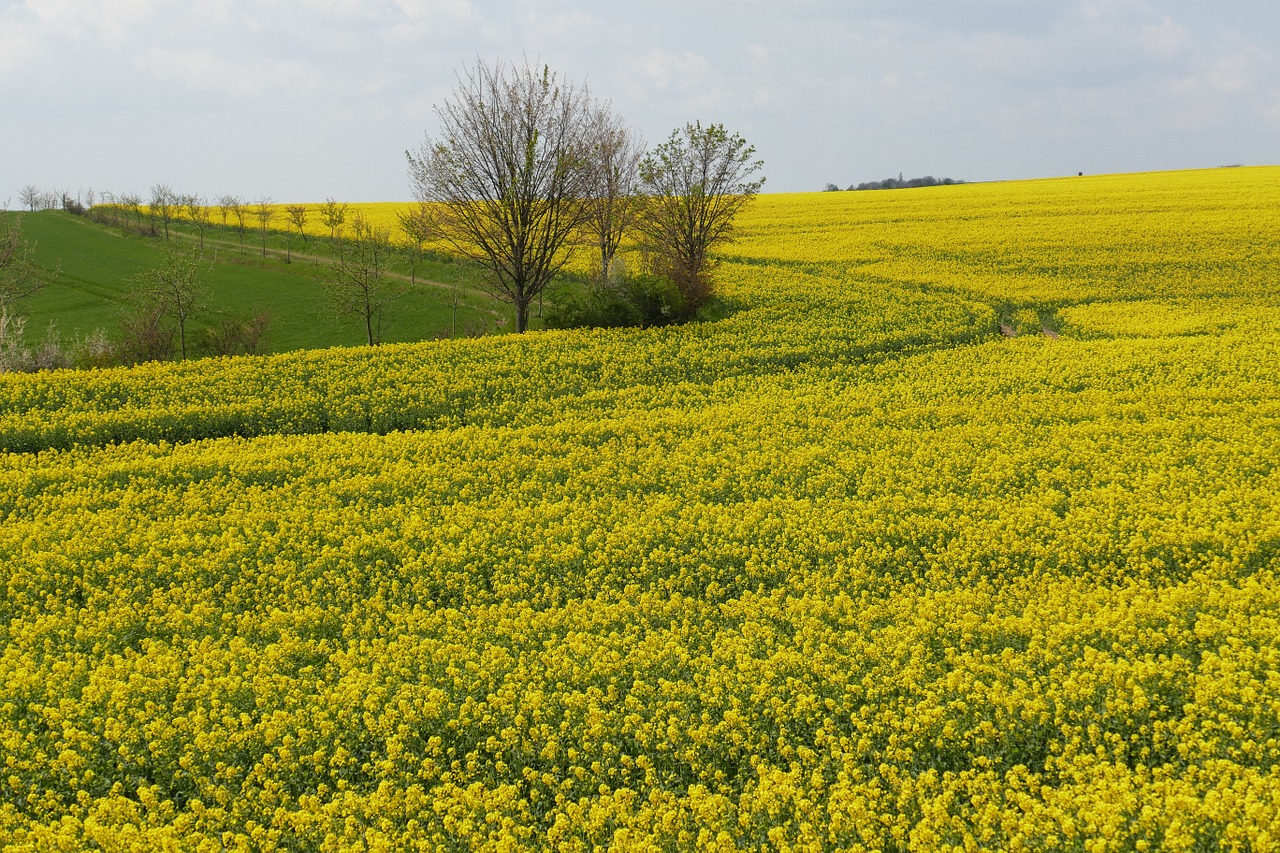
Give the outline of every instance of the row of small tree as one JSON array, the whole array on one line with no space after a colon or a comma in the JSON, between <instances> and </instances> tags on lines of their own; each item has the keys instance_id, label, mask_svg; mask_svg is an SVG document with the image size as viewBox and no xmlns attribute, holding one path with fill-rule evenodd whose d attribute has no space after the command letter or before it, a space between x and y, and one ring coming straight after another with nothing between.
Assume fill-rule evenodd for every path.
<instances>
[{"instance_id":1,"label":"row of small tree","mask_svg":"<svg viewBox=\"0 0 1280 853\"><path fill-rule=\"evenodd\" d=\"M450 98L434 108L440 123L438 136L427 136L417 151L406 151L411 188L417 202L408 227L476 262L485 272L483 281L492 294L514 306L517 332L527 330L531 305L568 261L585 234L599 252L598 285L608 285L620 247L630 238L642 249L652 273L672 283L691 314L710 296L710 250L730 236L734 217L759 191L765 179L755 177L763 165L747 141L718 124L691 123L673 132L667 141L646 152L641 137L606 104L543 67L479 63L460 72Z\"/></svg>"},{"instance_id":2,"label":"row of small tree","mask_svg":"<svg viewBox=\"0 0 1280 853\"><path fill-rule=\"evenodd\" d=\"M33 184L28 184L20 190L19 199L21 208L31 212L58 209L78 202L73 201L67 191L54 191L44 190Z\"/></svg>"},{"instance_id":3,"label":"row of small tree","mask_svg":"<svg viewBox=\"0 0 1280 853\"><path fill-rule=\"evenodd\" d=\"M252 354L261 351L270 318L261 312L249 318L223 317L218 323L201 328L194 341L190 336L192 316L204 309L207 266L197 248L167 250L160 266L139 274L119 315L119 342L112 343L102 329L65 341L52 322L40 343L28 346L24 335L26 323L19 305L60 272L42 268L33 261L34 244L23 237L21 214L0 217L0 373L79 366L87 367L185 357L193 350L209 355Z\"/></svg>"},{"instance_id":4,"label":"row of small tree","mask_svg":"<svg viewBox=\"0 0 1280 853\"><path fill-rule=\"evenodd\" d=\"M251 202L232 194L223 195L212 201L200 195L176 193L169 184L158 183L152 186L149 199L134 193L114 194L107 192L101 194L101 202L73 212L88 212L90 216L106 225L166 239L170 239L170 225L177 220L184 220L196 228L198 245L203 249L206 233L215 222L215 214L224 229L237 231L242 253L247 233L255 223L261 242L260 254L266 257L268 235L274 230L281 230L289 239L295 230L305 243L307 239L306 228L311 212L305 204L286 205L283 212L288 223L284 229L274 229L272 224L279 219L280 210L271 197L261 197ZM329 197L319 210L320 221L330 230L331 242L335 242L345 223L348 206ZM291 260L292 242L286 239L286 260Z\"/></svg>"},{"instance_id":5,"label":"row of small tree","mask_svg":"<svg viewBox=\"0 0 1280 853\"><path fill-rule=\"evenodd\" d=\"M111 344L99 329L90 338L91 348L78 341L64 343L52 325L41 343L29 348L23 341L24 319L13 310L18 302L33 293L47 277L29 262L31 246L21 239L20 217L5 221L0 286L0 372L83 365L97 366L113 362L134 363L178 357L185 360L192 349L202 354L257 353L270 320L261 312L248 319L223 317L219 324L199 326L195 342L188 340L188 320L204 311L208 265L203 258L205 232L220 218L222 226L239 232L242 252L250 220L256 218L265 257L268 234L279 210L268 197L249 205L234 195L221 196L211 206L200 196L176 194L167 184L155 184L146 203L141 195L103 193L87 213L101 223L169 241L173 222L181 219L195 227L199 246L166 250L161 266L144 272L132 283L119 316L119 344ZM373 227L357 212L346 232L348 206L329 198L318 210L319 220L329 229L334 258L322 280L336 313L359 317L371 346L380 341L384 310L395 293L387 277L394 253L389 233ZM284 207L290 225L305 240L310 210L301 204ZM63 207L75 213L86 213L84 207ZM419 255L425 235L417 231ZM291 241L286 242L286 258L291 260Z\"/></svg>"},{"instance_id":6,"label":"row of small tree","mask_svg":"<svg viewBox=\"0 0 1280 853\"><path fill-rule=\"evenodd\" d=\"M159 183L152 186L149 199L135 193L102 193L102 202L89 208L90 215L105 224L170 240L170 225L177 220L185 220L195 228L199 245L203 249L205 235L212 224L215 210L219 214L223 228L233 228L239 233L241 251L244 247L244 238L252 220L256 219L261 232L264 256L267 233L277 212L272 198L264 197L252 203L234 195L224 195L211 204L204 196L176 193L169 184Z\"/></svg>"}]
</instances>

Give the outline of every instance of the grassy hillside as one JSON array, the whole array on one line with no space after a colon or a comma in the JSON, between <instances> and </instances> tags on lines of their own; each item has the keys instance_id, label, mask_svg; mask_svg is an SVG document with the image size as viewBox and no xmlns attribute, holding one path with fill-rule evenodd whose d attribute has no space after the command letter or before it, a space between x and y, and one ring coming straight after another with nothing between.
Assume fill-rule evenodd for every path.
<instances>
[{"instance_id":1,"label":"grassy hillside","mask_svg":"<svg viewBox=\"0 0 1280 853\"><path fill-rule=\"evenodd\" d=\"M719 322L650 330L554 332L72 373L0 377L0 561L9 568L0 605L0 737L7 767L0 797L0 839L16 849L179 845L219 849L472 849L1265 850L1280 834L1280 321L1279 168L1120 176L900 191L762 197L717 275L736 312Z\"/></svg>"},{"instance_id":2,"label":"grassy hillside","mask_svg":"<svg viewBox=\"0 0 1280 853\"><path fill-rule=\"evenodd\" d=\"M210 262L207 308L195 316L196 328L211 325L228 316L249 317L262 310L271 317L267 343L270 352L362 344L364 332L356 318L336 316L320 283L327 267L307 257L326 259L332 254L327 243L288 238L293 263L285 263L285 235L276 233L268 241L269 256L263 259L257 233L249 233L243 253L235 232L216 229L207 239L206 259ZM28 339L38 339L52 320L65 336L83 335L101 327L112 339L118 336L120 315L139 272L161 265L165 241L121 232L59 210L23 215L23 237L36 244L35 262L46 269L59 269L59 274L27 303ZM395 264L401 293L392 301L382 339L390 342L424 340L468 329L493 331L497 323L506 320L505 307L477 290L470 276L458 265L433 263L414 270L418 283L410 284L407 257ZM190 228L180 225L173 229L173 245L190 246L195 238ZM461 296L455 323L452 301L456 286Z\"/></svg>"}]
</instances>

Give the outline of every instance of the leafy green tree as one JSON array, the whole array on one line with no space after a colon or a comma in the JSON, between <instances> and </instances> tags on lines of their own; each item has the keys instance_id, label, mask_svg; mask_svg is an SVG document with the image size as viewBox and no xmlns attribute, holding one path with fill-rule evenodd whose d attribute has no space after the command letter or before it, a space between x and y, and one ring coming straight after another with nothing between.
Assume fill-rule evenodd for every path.
<instances>
[{"instance_id":1,"label":"leafy green tree","mask_svg":"<svg viewBox=\"0 0 1280 853\"><path fill-rule=\"evenodd\" d=\"M721 123L704 126L699 121L672 132L668 140L647 153L639 168L644 201L636 223L654 256L657 271L670 277L682 292L690 310L695 310L710 297L709 254L714 247L731 239L734 218L759 192L766 179L754 176L764 166L754 150L739 133L729 133Z\"/></svg>"},{"instance_id":2,"label":"leafy green tree","mask_svg":"<svg viewBox=\"0 0 1280 853\"><path fill-rule=\"evenodd\" d=\"M320 208L320 219L330 231L331 244L335 243L338 232L345 222L348 205L344 203L339 204L332 197L328 197L325 202Z\"/></svg>"}]
</instances>

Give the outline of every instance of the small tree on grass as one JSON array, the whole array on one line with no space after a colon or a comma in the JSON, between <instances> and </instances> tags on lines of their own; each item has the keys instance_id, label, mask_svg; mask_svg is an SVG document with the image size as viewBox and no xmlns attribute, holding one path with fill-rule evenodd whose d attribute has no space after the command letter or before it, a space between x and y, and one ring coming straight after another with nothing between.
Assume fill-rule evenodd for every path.
<instances>
[{"instance_id":1,"label":"small tree on grass","mask_svg":"<svg viewBox=\"0 0 1280 853\"><path fill-rule=\"evenodd\" d=\"M325 281L335 309L341 315L359 317L365 329L368 346L379 344L385 309L393 293L387 274L392 252L389 233L384 229L374 228L358 212L354 218L350 237L340 243L338 263L331 267Z\"/></svg>"},{"instance_id":2,"label":"small tree on grass","mask_svg":"<svg viewBox=\"0 0 1280 853\"><path fill-rule=\"evenodd\" d=\"M306 236L305 228L308 218L308 211L306 206L302 204L295 204L286 207L286 211L289 221L297 230L305 244ZM291 241L287 241L287 260L291 262Z\"/></svg>"},{"instance_id":3,"label":"small tree on grass","mask_svg":"<svg viewBox=\"0 0 1280 853\"><path fill-rule=\"evenodd\" d=\"M43 285L43 279L32 260L35 245L23 239L21 214L6 215L0 212L0 315L8 315L13 313L18 303L35 293Z\"/></svg>"},{"instance_id":4,"label":"small tree on grass","mask_svg":"<svg viewBox=\"0 0 1280 853\"><path fill-rule=\"evenodd\" d=\"M26 320L18 314L22 303L34 294L48 281L59 274L59 267L49 270L41 269L34 261L33 256L36 245L23 237L21 214L7 215L0 211L0 322L5 334L0 337L7 341L10 348L21 345L22 333ZM3 208L9 207L7 200Z\"/></svg>"},{"instance_id":5,"label":"small tree on grass","mask_svg":"<svg viewBox=\"0 0 1280 853\"><path fill-rule=\"evenodd\" d=\"M248 209L244 202L237 197L232 196L231 199L230 211L235 221L235 227L239 236L240 253L244 254L244 240L247 224Z\"/></svg>"},{"instance_id":6,"label":"small tree on grass","mask_svg":"<svg viewBox=\"0 0 1280 853\"><path fill-rule=\"evenodd\" d=\"M228 219L234 208L240 202L235 195L224 195L218 198L217 204L221 218L223 228L228 227Z\"/></svg>"},{"instance_id":7,"label":"small tree on grass","mask_svg":"<svg viewBox=\"0 0 1280 853\"><path fill-rule=\"evenodd\" d=\"M345 224L347 208L345 203L339 204L332 197L328 197L320 209L321 220L330 232L331 245L335 242L339 229Z\"/></svg>"},{"instance_id":8,"label":"small tree on grass","mask_svg":"<svg viewBox=\"0 0 1280 853\"><path fill-rule=\"evenodd\" d=\"M171 360L174 352L174 328L161 305L134 300L125 309L120 318L121 342L118 351L121 362L130 365L151 361Z\"/></svg>"},{"instance_id":9,"label":"small tree on grass","mask_svg":"<svg viewBox=\"0 0 1280 853\"><path fill-rule=\"evenodd\" d=\"M690 311L696 311L711 295L709 275L710 249L731 239L734 218L758 193L765 179L753 177L763 166L763 161L755 158L755 150L740 134L729 134L721 123L704 126L698 121L673 132L667 141L653 149L640 164L641 189L645 197L636 223L653 255L655 270L671 279L680 290Z\"/></svg>"},{"instance_id":10,"label":"small tree on grass","mask_svg":"<svg viewBox=\"0 0 1280 853\"><path fill-rule=\"evenodd\" d=\"M433 237L432 225L429 218L425 216L420 208L411 207L397 214L401 229L411 243L411 283L416 283L416 264L422 253L424 244Z\"/></svg>"},{"instance_id":11,"label":"small tree on grass","mask_svg":"<svg viewBox=\"0 0 1280 853\"><path fill-rule=\"evenodd\" d=\"M204 249L204 234L210 224L211 218L211 211L202 197L195 195L187 195L182 197L182 204L188 218L198 230L200 248Z\"/></svg>"},{"instance_id":12,"label":"small tree on grass","mask_svg":"<svg viewBox=\"0 0 1280 853\"><path fill-rule=\"evenodd\" d=\"M133 214L138 233L143 233L142 220L142 197L135 193L127 193L121 196L120 202L125 210Z\"/></svg>"},{"instance_id":13,"label":"small tree on grass","mask_svg":"<svg viewBox=\"0 0 1280 853\"><path fill-rule=\"evenodd\" d=\"M165 239L169 240L169 226L178 207L176 195L170 186L165 183L154 184L151 190L150 212L154 221L154 217L159 217L162 223ZM152 230L154 235L154 224Z\"/></svg>"},{"instance_id":14,"label":"small tree on grass","mask_svg":"<svg viewBox=\"0 0 1280 853\"><path fill-rule=\"evenodd\" d=\"M169 317L176 326L180 344L179 352L183 361L187 356L187 328L192 315L203 308L206 290L204 280L209 268L196 252L166 251L163 266L141 273L138 277L139 286L138 301L142 310L136 313L135 319L142 321L148 338L154 338L153 331L164 317ZM158 310L159 316L152 316Z\"/></svg>"},{"instance_id":15,"label":"small tree on grass","mask_svg":"<svg viewBox=\"0 0 1280 853\"><path fill-rule=\"evenodd\" d=\"M266 258L266 240L269 226L275 214L272 198L268 197L262 197L255 203L254 214L258 221L261 234L261 257Z\"/></svg>"},{"instance_id":16,"label":"small tree on grass","mask_svg":"<svg viewBox=\"0 0 1280 853\"><path fill-rule=\"evenodd\" d=\"M30 259L35 246L22 238L21 216L0 214L0 373L25 369L29 360L29 353L23 345L25 321L17 312L18 303L36 292L44 282Z\"/></svg>"}]
</instances>

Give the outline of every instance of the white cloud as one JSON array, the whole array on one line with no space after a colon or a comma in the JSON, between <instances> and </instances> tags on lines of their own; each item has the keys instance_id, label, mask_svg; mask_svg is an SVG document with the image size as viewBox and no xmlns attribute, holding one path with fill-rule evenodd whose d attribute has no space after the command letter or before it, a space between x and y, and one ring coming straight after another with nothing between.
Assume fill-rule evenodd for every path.
<instances>
[{"instance_id":1,"label":"white cloud","mask_svg":"<svg viewBox=\"0 0 1280 853\"><path fill-rule=\"evenodd\" d=\"M1280 129L1280 88L1273 88L1260 100L1259 113L1273 129Z\"/></svg>"},{"instance_id":2,"label":"white cloud","mask_svg":"<svg viewBox=\"0 0 1280 853\"><path fill-rule=\"evenodd\" d=\"M115 0L109 4L92 0L25 0L22 6L45 33L53 33L74 39L88 34L109 41L125 38L140 21L144 20L155 5L149 0Z\"/></svg>"},{"instance_id":3,"label":"white cloud","mask_svg":"<svg viewBox=\"0 0 1280 853\"><path fill-rule=\"evenodd\" d=\"M540 59L568 80L583 82L653 139L690 120L721 121L746 135L768 160L771 190L806 189L915 171L975 180L1104 169L1165 151L1166 163L1231 142L1222 162L1275 160L1274 136L1280 120L1280 76L1271 45L1280 44L1280 6L1179 0L797 0L784 6L759 0L650 0L644 4L569 0L167 0L28 0L0 5L0 85L9 115L67 141L55 161L46 140L0 135L0 160L27 179L138 189L160 179L219 192L240 188L277 197L400 197L405 186L400 153L433 127L432 105L448 97L456 69L477 59ZM200 166L209 176L182 179L184 144L207 138ZM96 152L78 152L72 142L84 126L113 129L95 137ZM149 128L149 146L128 139L137 127ZM298 138L326 140L311 151L296 144ZM173 156L172 172L160 174L163 156Z\"/></svg>"},{"instance_id":4,"label":"white cloud","mask_svg":"<svg viewBox=\"0 0 1280 853\"><path fill-rule=\"evenodd\" d=\"M618 28L609 24L599 16L577 7L555 8L556 4L537 2L523 2L519 4L520 33L526 42L546 49L570 47L581 49L590 46L615 48L621 40L621 34Z\"/></svg>"},{"instance_id":5,"label":"white cloud","mask_svg":"<svg viewBox=\"0 0 1280 853\"><path fill-rule=\"evenodd\" d=\"M1184 54L1191 46L1191 35L1185 28L1173 22L1169 17L1164 16L1159 23L1142 25L1141 41L1148 54L1168 61Z\"/></svg>"},{"instance_id":6,"label":"white cloud","mask_svg":"<svg viewBox=\"0 0 1280 853\"><path fill-rule=\"evenodd\" d=\"M717 74L707 57L691 51L673 53L660 50L651 50L646 53L640 63L640 69L653 90L672 90L681 93L711 90L715 86Z\"/></svg>"},{"instance_id":7,"label":"white cloud","mask_svg":"<svg viewBox=\"0 0 1280 853\"><path fill-rule=\"evenodd\" d=\"M1257 86L1258 78L1267 61L1267 55L1259 49L1249 47L1231 55L1217 57L1205 75L1205 82L1208 88L1216 92L1226 94L1237 93L1254 90Z\"/></svg>"}]
</instances>

